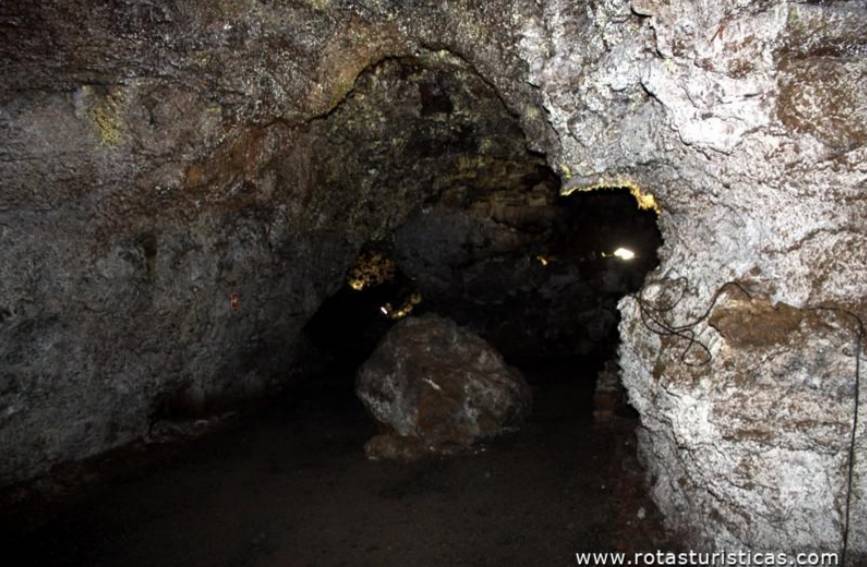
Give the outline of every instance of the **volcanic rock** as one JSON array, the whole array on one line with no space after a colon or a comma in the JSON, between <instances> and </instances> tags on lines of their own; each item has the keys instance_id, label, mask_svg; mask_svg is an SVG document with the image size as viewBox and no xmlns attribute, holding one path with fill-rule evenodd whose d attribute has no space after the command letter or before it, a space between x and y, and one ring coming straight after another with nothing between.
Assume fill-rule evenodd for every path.
<instances>
[{"instance_id":1,"label":"volcanic rock","mask_svg":"<svg viewBox=\"0 0 867 567\"><path fill-rule=\"evenodd\" d=\"M357 394L373 417L385 428L386 432L372 439L366 448L369 457L411 459L430 453L447 453L515 429L529 412L531 403L530 389L519 372L505 364L500 354L481 338L449 320L435 315L407 319L394 327L359 372L356 385Z\"/></svg>"}]
</instances>

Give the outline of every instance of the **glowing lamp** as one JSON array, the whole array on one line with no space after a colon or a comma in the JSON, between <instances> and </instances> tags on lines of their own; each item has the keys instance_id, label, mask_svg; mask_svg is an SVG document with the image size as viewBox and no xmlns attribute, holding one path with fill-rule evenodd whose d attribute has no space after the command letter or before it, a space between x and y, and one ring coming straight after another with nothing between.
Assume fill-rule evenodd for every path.
<instances>
[{"instance_id":1,"label":"glowing lamp","mask_svg":"<svg viewBox=\"0 0 867 567\"><path fill-rule=\"evenodd\" d=\"M625 261L629 261L635 258L636 254L631 250L621 247L614 251L612 255L620 259Z\"/></svg>"}]
</instances>

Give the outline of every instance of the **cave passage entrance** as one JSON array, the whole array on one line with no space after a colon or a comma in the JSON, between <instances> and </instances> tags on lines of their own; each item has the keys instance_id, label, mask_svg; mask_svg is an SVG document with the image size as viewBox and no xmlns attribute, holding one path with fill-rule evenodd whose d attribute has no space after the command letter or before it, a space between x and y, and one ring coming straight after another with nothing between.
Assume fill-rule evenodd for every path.
<instances>
[{"instance_id":1,"label":"cave passage entrance","mask_svg":"<svg viewBox=\"0 0 867 567\"><path fill-rule=\"evenodd\" d=\"M317 380L344 392L351 389L352 378L392 326L404 318L432 312L449 318L481 335L503 355L508 363L519 368L536 391L567 403L570 412L628 412L617 372L616 353L619 342L617 302L625 295L640 290L646 274L658 264L657 252L661 239L655 212L640 209L627 188L559 196L557 179L552 174L526 179L524 184L503 189L516 198L497 212L477 203L434 203L416 212L388 238L370 243L357 258L340 289L325 301L304 332L321 356L321 373Z\"/></svg>"},{"instance_id":2,"label":"cave passage entrance","mask_svg":"<svg viewBox=\"0 0 867 567\"><path fill-rule=\"evenodd\" d=\"M463 60L445 52L429 52L416 57L385 60L361 74L346 101L313 128L316 185L328 188L327 197L312 213L344 219L351 237L367 243L359 251L338 290L322 304L303 331L317 368L313 382L337 392L352 392L352 377L396 321L432 311L480 334L540 390L556 384L569 388L572 410L591 410L596 375L615 357L619 339L617 301L640 288L646 274L657 265L656 251L661 242L656 212L636 197L634 189L614 187L562 196L560 180L541 154L530 150L519 119L507 109L496 90ZM618 398L615 362L604 371L612 397Z\"/></svg>"}]
</instances>

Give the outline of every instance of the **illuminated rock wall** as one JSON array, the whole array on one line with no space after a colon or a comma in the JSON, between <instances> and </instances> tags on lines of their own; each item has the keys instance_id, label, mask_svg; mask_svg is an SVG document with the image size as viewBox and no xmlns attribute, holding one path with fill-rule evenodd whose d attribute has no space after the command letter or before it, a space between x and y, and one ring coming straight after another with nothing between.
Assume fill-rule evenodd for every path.
<instances>
[{"instance_id":1,"label":"illuminated rock wall","mask_svg":"<svg viewBox=\"0 0 867 567\"><path fill-rule=\"evenodd\" d=\"M845 519L846 469L853 414L855 324L841 309L865 316L867 147L865 93L867 89L867 10L864 2L805 4L781 2L642 2L581 4L551 1L522 30L521 49L562 145L550 157L575 189L627 179L657 198L663 235L662 263L645 289L645 316L663 323L642 324L639 300L623 299L621 363L630 398L642 416L641 449L656 500L673 528L683 531L694 544L727 548L840 550ZM865 435L858 431L851 543L858 553L867 550ZM699 321L722 286L735 279L755 298L752 302L734 285L723 289L709 320ZM809 310L817 306L833 306L836 310Z\"/></svg>"}]
</instances>

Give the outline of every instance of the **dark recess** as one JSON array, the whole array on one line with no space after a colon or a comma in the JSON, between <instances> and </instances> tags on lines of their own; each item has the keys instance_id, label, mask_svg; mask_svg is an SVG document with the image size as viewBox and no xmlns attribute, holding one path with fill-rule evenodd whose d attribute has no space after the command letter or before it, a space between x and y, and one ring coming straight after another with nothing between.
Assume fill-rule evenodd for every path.
<instances>
[{"instance_id":1,"label":"dark recess","mask_svg":"<svg viewBox=\"0 0 867 567\"><path fill-rule=\"evenodd\" d=\"M533 234L525 246L505 252L493 252L494 243L486 240L444 271L449 279L443 285L440 266L414 267L418 278L407 276L398 259L395 277L358 292L346 284L325 302L304 330L327 362L322 373L311 379L318 389L350 391L355 370L368 358L384 335L397 322L381 312L383 304L403 305L411 294L421 290L423 300L409 316L431 311L453 318L461 324L474 329L501 351L509 363L519 367L535 386L575 383L578 412L591 412L593 385L586 382L617 355L619 313L615 307L621 298L640 289L647 273L658 265L657 249L662 242L654 211L640 210L627 189L611 189L555 198L550 226L521 226L521 230ZM429 243L418 249L401 241L401 235L413 228L400 227L390 239L370 245L387 256L399 258L411 252L415 261L436 257L443 247L434 235L423 235L417 240ZM610 255L620 246L636 252L634 260L626 261ZM523 179L528 188L550 180L549 176L542 173ZM461 274L470 272L478 275L469 287ZM484 294L474 295L472 287L485 288ZM451 205L461 207L469 205L461 201Z\"/></svg>"}]
</instances>

